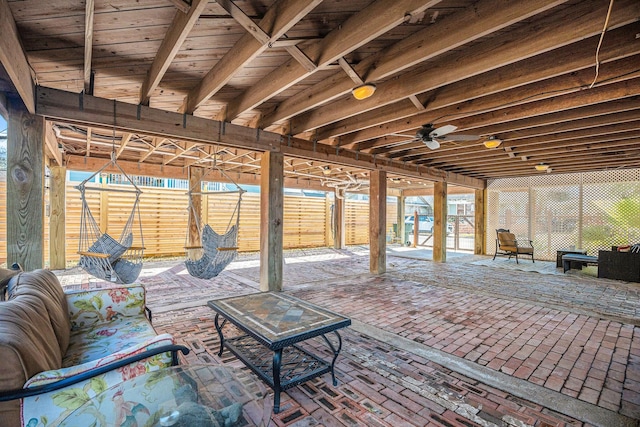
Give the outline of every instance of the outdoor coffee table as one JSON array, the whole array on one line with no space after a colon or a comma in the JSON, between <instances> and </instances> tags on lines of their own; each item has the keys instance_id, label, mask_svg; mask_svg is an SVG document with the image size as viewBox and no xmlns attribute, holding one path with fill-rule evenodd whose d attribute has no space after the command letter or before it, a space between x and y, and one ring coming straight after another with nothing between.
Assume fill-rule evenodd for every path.
<instances>
[{"instance_id":1,"label":"outdoor coffee table","mask_svg":"<svg viewBox=\"0 0 640 427\"><path fill-rule=\"evenodd\" d=\"M280 411L280 392L329 372L331 373L334 386L337 385L334 369L335 363L342 346L342 340L337 330L352 324L350 319L302 300L281 293L266 292L208 301L208 305L216 311L215 326L220 338L220 351L217 355L221 356L225 347L230 351L274 390L274 414ZM330 362L296 344L321 335L333 354ZM228 320L245 334L232 337L224 337L223 329ZM337 343L333 343L326 335L332 332L337 338Z\"/></svg>"}]
</instances>

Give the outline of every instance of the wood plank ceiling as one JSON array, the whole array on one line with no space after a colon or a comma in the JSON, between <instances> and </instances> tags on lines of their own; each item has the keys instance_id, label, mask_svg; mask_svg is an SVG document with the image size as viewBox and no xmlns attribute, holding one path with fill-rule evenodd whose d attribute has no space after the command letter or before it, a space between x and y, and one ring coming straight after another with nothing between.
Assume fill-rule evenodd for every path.
<instances>
[{"instance_id":1,"label":"wood plank ceiling","mask_svg":"<svg viewBox=\"0 0 640 427\"><path fill-rule=\"evenodd\" d=\"M9 4L23 46L38 85L177 112L295 136L340 150L371 155L383 162L390 159L483 180L503 177L640 167L640 2L636 0L477 0L275 0L81 0L0 0ZM59 144L50 144L50 155L59 162L80 165L80 158L106 159L114 149L121 161L160 167L218 164L239 174L259 174L260 152L123 132L102 128L57 122L51 124L48 136ZM286 158L286 176L321 186L355 186L366 181L367 170L305 159ZM413 136L424 124L457 126L450 136L475 134L476 139L442 140L435 151ZM356 101L350 91L363 81L377 86L372 97ZM390 185L404 188L416 187L408 177L392 175ZM503 141L497 148L485 148L488 138ZM550 170L539 172L533 167L544 163Z\"/></svg>"}]
</instances>

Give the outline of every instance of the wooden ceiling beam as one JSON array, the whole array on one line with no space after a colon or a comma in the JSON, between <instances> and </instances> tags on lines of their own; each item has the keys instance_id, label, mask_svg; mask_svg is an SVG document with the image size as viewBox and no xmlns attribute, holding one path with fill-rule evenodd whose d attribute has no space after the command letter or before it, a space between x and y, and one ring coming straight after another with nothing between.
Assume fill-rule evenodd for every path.
<instances>
[{"instance_id":1,"label":"wooden ceiling beam","mask_svg":"<svg viewBox=\"0 0 640 427\"><path fill-rule=\"evenodd\" d=\"M85 5L85 23L84 46L84 65L83 70L84 92L92 95L92 86L91 82L92 64L94 17L94 13L95 5L94 0L86 0Z\"/></svg>"},{"instance_id":2,"label":"wooden ceiling beam","mask_svg":"<svg viewBox=\"0 0 640 427\"><path fill-rule=\"evenodd\" d=\"M15 21L7 0L0 0L0 63L7 73L13 85L27 109L31 114L35 114L35 85L30 66L24 51L22 45Z\"/></svg>"},{"instance_id":3,"label":"wooden ceiling beam","mask_svg":"<svg viewBox=\"0 0 640 427\"><path fill-rule=\"evenodd\" d=\"M318 140L348 132L352 132L340 137L341 145L350 148L356 143L392 133L403 133L426 123L443 123L453 119L477 114L483 112L551 97L560 93L582 90L592 82L594 76L593 61L593 46L597 41L597 36L575 44L457 82L421 96L426 106L425 112L418 114L413 106L404 101L387 106L341 121L318 130ZM636 71L640 53L640 44L632 42L640 28L640 22L609 32L601 60L601 72L599 82L614 81L618 78L631 78L627 74Z\"/></svg>"},{"instance_id":4,"label":"wooden ceiling beam","mask_svg":"<svg viewBox=\"0 0 640 427\"><path fill-rule=\"evenodd\" d=\"M144 81L141 88L139 104L149 105L150 98L153 93L160 83L170 65L179 51L188 35L208 4L208 0L193 0L187 12L183 11L177 11L167 31Z\"/></svg>"},{"instance_id":5,"label":"wooden ceiling beam","mask_svg":"<svg viewBox=\"0 0 640 427\"><path fill-rule=\"evenodd\" d=\"M87 127L86 140L86 156L89 157L91 152L92 131L92 129L91 127Z\"/></svg>"},{"instance_id":6,"label":"wooden ceiling beam","mask_svg":"<svg viewBox=\"0 0 640 427\"><path fill-rule=\"evenodd\" d=\"M187 14L194 5L192 4L197 0L189 0L191 1L183 0L169 0L178 10L185 14Z\"/></svg>"},{"instance_id":7,"label":"wooden ceiling beam","mask_svg":"<svg viewBox=\"0 0 640 427\"><path fill-rule=\"evenodd\" d=\"M558 154L551 157L542 155L529 156L527 161L519 163L517 159L510 162L518 165L515 166L505 163L508 158L498 159L473 166L474 172L490 175L500 171L506 167L510 168L517 167L524 167L533 168L534 165L543 163L556 170L558 166L579 165L583 163L597 162L605 166L610 161L615 161L626 158L636 158L640 159L640 149L638 145L640 138L637 134L635 138L626 139L621 142L615 142L596 144L573 151L565 152L558 150ZM470 165L447 165L439 164L435 167L447 167L453 170L467 169ZM610 148L608 144L612 144Z\"/></svg>"},{"instance_id":8,"label":"wooden ceiling beam","mask_svg":"<svg viewBox=\"0 0 640 427\"><path fill-rule=\"evenodd\" d=\"M573 109L589 105L607 103L614 100L628 98L640 95L640 78L633 79L553 98L546 100L529 103L474 116L450 122L466 133L476 133L487 136L486 127L499 123L504 126L507 122L516 122L522 119ZM406 161L413 160L431 151L425 147L405 152L393 153L390 158L402 158Z\"/></svg>"},{"instance_id":9,"label":"wooden ceiling beam","mask_svg":"<svg viewBox=\"0 0 640 427\"><path fill-rule=\"evenodd\" d=\"M391 2L387 0L377 0L369 6L352 16L324 38L305 47L303 53L320 69L333 62L405 21L407 14L419 13L440 2L442 0L398 0ZM293 58L279 67L228 104L227 111L227 119L234 119L243 113L252 109L308 76L309 72Z\"/></svg>"},{"instance_id":10,"label":"wooden ceiling beam","mask_svg":"<svg viewBox=\"0 0 640 427\"><path fill-rule=\"evenodd\" d=\"M156 152L162 145L165 140L165 138L159 137L154 137L151 142L150 147L146 153L144 153L138 161L139 163L143 163L146 159Z\"/></svg>"},{"instance_id":11,"label":"wooden ceiling beam","mask_svg":"<svg viewBox=\"0 0 640 427\"><path fill-rule=\"evenodd\" d=\"M122 135L120 145L118 149L116 152L116 159L118 159L127 146L133 134L127 132Z\"/></svg>"},{"instance_id":12,"label":"wooden ceiling beam","mask_svg":"<svg viewBox=\"0 0 640 427\"><path fill-rule=\"evenodd\" d=\"M504 123L500 123L493 125L485 126L482 131L494 135L500 135L510 132L517 132L529 129L535 129L544 126L549 126L557 124L607 115L612 114L632 111L636 110L640 104L640 96L632 96L632 97L615 100L601 104L596 104L578 107L570 110L551 112L547 114L525 118Z\"/></svg>"},{"instance_id":13,"label":"wooden ceiling beam","mask_svg":"<svg viewBox=\"0 0 640 427\"><path fill-rule=\"evenodd\" d=\"M581 155L588 159L588 151L597 148L612 148L635 145L640 136L640 132L637 128L631 130L616 132L610 135L598 136L585 136L568 141L550 139L546 141L540 139L538 142L516 147L518 158L524 156L531 160L542 156L546 162L554 161L564 155ZM417 164L427 164L433 167L454 166L459 167L480 166L485 164L497 156L508 157L505 151L490 151L485 149L485 153L463 159L447 157L430 158Z\"/></svg>"},{"instance_id":14,"label":"wooden ceiling beam","mask_svg":"<svg viewBox=\"0 0 640 427\"><path fill-rule=\"evenodd\" d=\"M422 30L398 42L394 45L378 53L365 58L353 67L356 75L366 77L366 81L375 81L383 79L417 64L456 48L563 3L563 1L550 0L531 2L512 2L505 0L484 0L475 4L473 8L466 8L433 24ZM337 73L302 92L292 96L280 103L275 111L265 115L261 122L260 127L267 127L274 123L285 120L337 98L349 92L353 87L352 79L342 73Z\"/></svg>"},{"instance_id":15,"label":"wooden ceiling beam","mask_svg":"<svg viewBox=\"0 0 640 427\"><path fill-rule=\"evenodd\" d=\"M447 174L431 168L409 166L404 163L377 159L370 155L346 150L340 150L324 144L318 144L297 138L288 138L269 132L211 120L190 115L182 114L85 95L83 99L83 109L79 104L79 95L74 93L51 88L37 87L37 114L71 124L90 125L98 124L102 126L113 127L120 131L129 132L164 138L174 138L185 141L200 142L261 151L278 151L289 156L368 169L378 169L404 176L435 181L446 181L452 184L473 188L484 188L484 181L471 178L456 174ZM114 114L115 101L115 126L113 120Z\"/></svg>"},{"instance_id":16,"label":"wooden ceiling beam","mask_svg":"<svg viewBox=\"0 0 640 427\"><path fill-rule=\"evenodd\" d=\"M419 70L402 75L401 78L388 80L378 84L375 96L360 101L349 98L344 99L294 117L291 123L291 133L295 135L404 99L413 94L421 93L538 55L601 33L602 29L601 17L606 16L608 3L581 2L543 19L506 33L500 45L496 46L495 39L482 42L463 52L456 52L429 66L426 70ZM633 0L617 0L610 17L610 28L614 28L635 22L640 12L640 2ZM571 22L572 31L566 31L567 22ZM464 55L464 61L460 61L460 54Z\"/></svg>"},{"instance_id":17,"label":"wooden ceiling beam","mask_svg":"<svg viewBox=\"0 0 640 427\"><path fill-rule=\"evenodd\" d=\"M214 66L195 87L190 90L179 111L191 114L202 104L221 89L237 72L269 47L269 42L279 39L301 19L323 0L278 0L268 10L258 25L261 28L272 29L268 43L262 43L256 40L253 33L243 35L238 41Z\"/></svg>"},{"instance_id":18,"label":"wooden ceiling beam","mask_svg":"<svg viewBox=\"0 0 640 427\"><path fill-rule=\"evenodd\" d=\"M46 146L50 155L56 162L59 167L64 165L62 157L62 153L58 147L58 141L56 136L53 130L53 124L47 120L46 124L45 135L45 140Z\"/></svg>"}]
</instances>

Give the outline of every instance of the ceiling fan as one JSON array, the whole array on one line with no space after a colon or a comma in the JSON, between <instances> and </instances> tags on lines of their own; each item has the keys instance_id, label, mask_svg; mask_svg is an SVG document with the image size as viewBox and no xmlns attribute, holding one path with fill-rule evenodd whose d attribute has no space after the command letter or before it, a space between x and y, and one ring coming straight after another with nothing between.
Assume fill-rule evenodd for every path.
<instances>
[{"instance_id":1,"label":"ceiling fan","mask_svg":"<svg viewBox=\"0 0 640 427\"><path fill-rule=\"evenodd\" d=\"M434 150L439 148L441 142L450 141L474 141L480 139L480 136L476 135L452 135L446 136L450 133L455 131L457 127L453 125L447 125L436 128L434 128L432 124L424 124L416 133L412 140L408 142L417 141L422 141L429 149ZM399 136L411 137L410 135L393 134Z\"/></svg>"}]
</instances>

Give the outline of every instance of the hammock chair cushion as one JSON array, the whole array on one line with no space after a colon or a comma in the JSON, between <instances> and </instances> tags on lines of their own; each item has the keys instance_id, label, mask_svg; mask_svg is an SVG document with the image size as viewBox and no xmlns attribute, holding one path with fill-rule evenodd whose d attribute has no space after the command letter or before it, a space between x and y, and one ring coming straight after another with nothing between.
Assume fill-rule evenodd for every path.
<instances>
[{"instance_id":1,"label":"hammock chair cushion","mask_svg":"<svg viewBox=\"0 0 640 427\"><path fill-rule=\"evenodd\" d=\"M104 233L88 248L87 252L92 253L110 254L108 259L109 263L113 263L118 259L131 247L133 239L133 233L128 233L120 243L108 234L108 233Z\"/></svg>"},{"instance_id":2,"label":"hammock chair cushion","mask_svg":"<svg viewBox=\"0 0 640 427\"><path fill-rule=\"evenodd\" d=\"M142 269L143 265L141 262L132 262L126 259L122 258L115 261L112 265L114 271L118 277L118 283L126 284L130 284L134 282L138 277Z\"/></svg>"},{"instance_id":3,"label":"hammock chair cushion","mask_svg":"<svg viewBox=\"0 0 640 427\"><path fill-rule=\"evenodd\" d=\"M233 225L225 234L221 235L217 233L207 224L203 227L202 236L202 245L205 252L213 258L219 252L218 248L231 248L236 246L237 236L237 226Z\"/></svg>"},{"instance_id":4,"label":"hammock chair cushion","mask_svg":"<svg viewBox=\"0 0 640 427\"><path fill-rule=\"evenodd\" d=\"M225 262L216 262L215 258L210 256L205 252L202 257L196 260L186 260L185 265L189 274L196 278L205 279L210 279L217 276L231 262L235 256L235 253L228 255L233 255Z\"/></svg>"}]
</instances>

